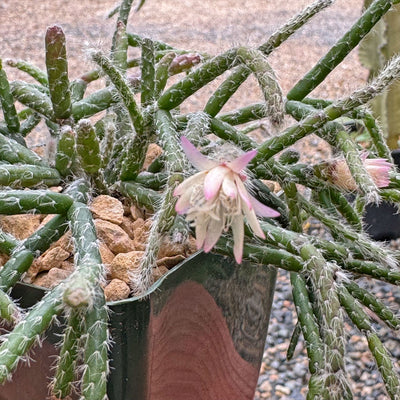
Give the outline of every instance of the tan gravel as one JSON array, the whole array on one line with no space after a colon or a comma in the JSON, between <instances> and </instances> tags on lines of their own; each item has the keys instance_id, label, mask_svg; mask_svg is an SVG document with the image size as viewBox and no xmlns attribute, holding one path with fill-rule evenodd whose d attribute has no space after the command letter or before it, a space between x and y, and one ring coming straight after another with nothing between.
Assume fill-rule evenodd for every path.
<instances>
[{"instance_id":1,"label":"tan gravel","mask_svg":"<svg viewBox=\"0 0 400 400\"><path fill-rule=\"evenodd\" d=\"M157 1L147 0L140 13L131 13L129 21L129 31L165 41L178 47L203 51L213 54L233 46L240 45L256 46L262 43L272 32L289 18L308 4L309 0L298 0L283 2L276 0L205 0L201 2L193 0L174 1L170 0ZM44 69L44 38L46 27L54 23L61 24L67 36L70 73L72 79L91 65L86 54L89 48L100 48L104 50L109 49L115 19L106 19L107 12L116 4L114 0L97 1L93 0L80 1L72 0L39 0L34 2L26 0L3 0L0 4L0 58L26 58ZM362 0L337 0L333 6L316 17L309 26L301 30L270 57L272 65L276 68L285 92L291 87L352 24L360 14ZM351 54L345 62L317 92L321 95L332 97L346 93L362 84L366 76L364 69L360 74L358 61L355 54ZM251 89L244 100L249 101L249 97L257 100L260 93L253 93Z\"/></svg>"}]
</instances>

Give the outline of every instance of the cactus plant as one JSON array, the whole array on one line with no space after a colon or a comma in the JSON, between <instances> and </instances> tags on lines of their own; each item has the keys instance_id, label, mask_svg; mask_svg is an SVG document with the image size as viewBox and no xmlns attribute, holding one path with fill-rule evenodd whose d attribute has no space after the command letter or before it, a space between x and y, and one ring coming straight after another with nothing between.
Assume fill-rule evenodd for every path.
<instances>
[{"instance_id":1,"label":"cactus plant","mask_svg":"<svg viewBox=\"0 0 400 400\"><path fill-rule=\"evenodd\" d=\"M359 54L360 61L369 71L369 78L372 79L387 61L400 51L400 46L397 39L400 26L400 20L399 18L400 8L397 3L389 11L376 25L368 35L363 40L360 45ZM371 106L375 117L379 119L381 128L389 146L392 150L399 148L400 124L400 118L399 111L397 106L400 93L400 88L398 83L395 82L389 86L387 90L372 101ZM365 0L364 5L367 8L372 1Z\"/></svg>"},{"instance_id":2,"label":"cactus plant","mask_svg":"<svg viewBox=\"0 0 400 400\"><path fill-rule=\"evenodd\" d=\"M59 315L65 315L65 327L52 389L55 398L65 398L71 393L78 369L80 373L80 394L82 399L99 400L107 398L108 348L107 307L102 287L105 273L90 202L102 193L124 199L155 213L139 268L131 277L131 291L141 296L149 289L162 239L183 242L195 233L198 248L245 260L290 271L298 322L288 356L292 354L300 333L304 336L308 353L310 374L308 399L351 399L352 395L345 371L345 342L344 323L346 314L366 337L391 399L400 399L399 379L392 360L374 331L366 311L371 310L385 323L394 328L400 327L399 319L371 293L366 293L356 279L365 276L399 285L400 280L399 255L368 238L363 230L362 215L364 204L383 198L397 204L400 200L400 177L391 166L389 152L381 133L365 105L400 76L400 55L383 67L366 86L339 100L312 99L308 96L379 21L396 1L375 0L336 45L284 96L268 59L269 54L320 11L331 4L331 0L317 0L279 29L257 48L237 47L212 57L183 50L128 32L126 27L132 0L124 0L113 13L118 16L110 55L97 50L90 53L95 67L74 81L69 78L64 34L60 26L51 26L46 33L46 73L23 61L9 61L8 65L26 71L36 82L10 81L0 63L0 96L3 119L0 123L0 214L51 214L46 223L25 240L18 240L9 233L0 231L0 251L10 257L0 270L0 317L11 327L0 343L0 383L11 378L14 370ZM10 296L10 290L29 269L33 261L63 235L70 228L75 250L74 271L29 310L22 310ZM314 165L303 165L291 145L311 134L317 134L341 154L337 159ZM222 107L252 73L264 94L262 102L223 113ZM215 91L203 109L183 115L179 106L200 89L229 71L229 75ZM41 158L25 145L25 136L43 119L52 137L47 159ZM256 123L266 118L278 127L285 115L298 121L271 138L258 143L248 134ZM371 132L372 146L368 154L362 153L343 120L364 124ZM310 217L318 219L331 235L331 241L303 233L303 223ZM156 142L164 151L144 169L147 149ZM103 76L108 84L85 96L87 85ZM126 57L129 45L141 50L141 59L131 63ZM283 191L273 192L264 180L278 182ZM170 84L169 77L183 73L175 83ZM136 79L127 79L131 67L135 70ZM191 178L192 165L201 171ZM55 185L61 186L61 194L50 190ZM351 191L357 198L352 202L346 196ZM16 103L26 107L18 113Z\"/></svg>"}]
</instances>

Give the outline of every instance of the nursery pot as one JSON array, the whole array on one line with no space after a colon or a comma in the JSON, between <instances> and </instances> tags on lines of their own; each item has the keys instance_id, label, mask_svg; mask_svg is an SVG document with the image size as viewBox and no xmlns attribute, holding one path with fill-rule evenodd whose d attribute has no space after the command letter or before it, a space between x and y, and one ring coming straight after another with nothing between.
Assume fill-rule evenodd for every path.
<instances>
[{"instance_id":1,"label":"nursery pot","mask_svg":"<svg viewBox=\"0 0 400 400\"><path fill-rule=\"evenodd\" d=\"M109 323L112 342L110 351L111 371L108 380L108 395L110 400L215 400L220 399L253 400L266 339L276 277L276 268L246 263L239 265L229 258L211 254L197 253L174 268L151 287L149 296L108 303L111 311ZM59 328L52 327L47 333L41 347L37 347L32 355L34 362L20 365L11 381L0 387L0 400L45 400L48 396L49 377L57 350ZM28 285L19 284L13 291L13 296L20 299L22 307L30 307L43 296L44 290Z\"/></svg>"},{"instance_id":2,"label":"nursery pot","mask_svg":"<svg viewBox=\"0 0 400 400\"><path fill-rule=\"evenodd\" d=\"M367 232L373 239L382 241L396 239L400 237L400 216L398 207L388 202L383 201L379 204L368 204L366 207L364 218L365 227ZM392 155L394 163L400 172L400 149L392 150Z\"/></svg>"}]
</instances>

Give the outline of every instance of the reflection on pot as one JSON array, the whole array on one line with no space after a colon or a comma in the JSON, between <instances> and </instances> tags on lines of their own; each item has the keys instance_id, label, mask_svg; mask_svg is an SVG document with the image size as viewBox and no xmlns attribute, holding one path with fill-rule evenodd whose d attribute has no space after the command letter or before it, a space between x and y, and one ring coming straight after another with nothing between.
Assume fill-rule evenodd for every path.
<instances>
[{"instance_id":1,"label":"reflection on pot","mask_svg":"<svg viewBox=\"0 0 400 400\"><path fill-rule=\"evenodd\" d=\"M232 260L219 256L200 253L191 257L172 270L162 281L155 284L147 297L111 303L110 329L113 342L111 353L111 372L108 383L108 393L110 400L213 400L219 399L253 400L266 338L276 276L275 269L264 266L257 266L245 263L238 267ZM55 337L51 333L44 342L44 348L37 350L30 368L22 365L12 382L5 384L0 391L0 400L45 400L47 392L50 355L56 354ZM26 387L32 388L32 392L27 392Z\"/></svg>"}]
</instances>

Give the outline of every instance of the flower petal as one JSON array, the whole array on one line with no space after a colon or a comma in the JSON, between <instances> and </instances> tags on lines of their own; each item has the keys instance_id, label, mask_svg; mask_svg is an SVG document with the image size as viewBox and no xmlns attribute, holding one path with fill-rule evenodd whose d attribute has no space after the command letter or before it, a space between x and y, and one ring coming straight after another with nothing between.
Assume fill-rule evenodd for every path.
<instances>
[{"instance_id":1,"label":"flower petal","mask_svg":"<svg viewBox=\"0 0 400 400\"><path fill-rule=\"evenodd\" d=\"M196 228L195 226L196 232L196 245L198 250L202 248L206 237L207 229L209 222L209 218L205 216L203 217L205 218L197 218L196 221Z\"/></svg>"},{"instance_id":2,"label":"flower petal","mask_svg":"<svg viewBox=\"0 0 400 400\"><path fill-rule=\"evenodd\" d=\"M252 150L248 152L247 152L230 162L226 163L227 166L233 171L237 173L238 173L243 170L252 159L256 156L257 152L257 150Z\"/></svg>"},{"instance_id":3,"label":"flower petal","mask_svg":"<svg viewBox=\"0 0 400 400\"><path fill-rule=\"evenodd\" d=\"M187 157L193 166L199 170L208 170L217 166L219 164L215 161L211 160L205 156L183 135L181 138L181 144L184 151Z\"/></svg>"},{"instance_id":4,"label":"flower petal","mask_svg":"<svg viewBox=\"0 0 400 400\"><path fill-rule=\"evenodd\" d=\"M224 166L218 166L211 169L206 176L204 182L204 195L206 200L211 200L216 197L221 187L223 181L226 175L230 170Z\"/></svg>"},{"instance_id":5,"label":"flower petal","mask_svg":"<svg viewBox=\"0 0 400 400\"><path fill-rule=\"evenodd\" d=\"M229 172L225 178L222 183L222 189L225 194L229 197L232 198L236 198L238 194L238 190L236 185L235 183L234 176L232 172Z\"/></svg>"},{"instance_id":6,"label":"flower petal","mask_svg":"<svg viewBox=\"0 0 400 400\"><path fill-rule=\"evenodd\" d=\"M249 209L245 203L243 203L242 208L243 211L246 217L248 223L251 229L255 235L263 239L265 239L265 235L261 228L261 227L257 218L254 210L253 209Z\"/></svg>"},{"instance_id":7,"label":"flower petal","mask_svg":"<svg viewBox=\"0 0 400 400\"><path fill-rule=\"evenodd\" d=\"M189 190L195 185L203 185L203 181L205 176L207 173L207 171L202 171L193 175L186 179L175 188L173 194L175 196L180 196L188 190Z\"/></svg>"},{"instance_id":8,"label":"flower petal","mask_svg":"<svg viewBox=\"0 0 400 400\"><path fill-rule=\"evenodd\" d=\"M240 264L242 260L243 249L244 233L244 225L243 216L239 215L234 218L233 218L231 227L232 229L234 244L234 248L233 250L235 259L238 264Z\"/></svg>"},{"instance_id":9,"label":"flower petal","mask_svg":"<svg viewBox=\"0 0 400 400\"><path fill-rule=\"evenodd\" d=\"M214 247L222 233L223 227L223 225L222 220L219 220L211 219L208 225L206 235L203 246L204 252L208 252Z\"/></svg>"},{"instance_id":10,"label":"flower petal","mask_svg":"<svg viewBox=\"0 0 400 400\"><path fill-rule=\"evenodd\" d=\"M389 173L392 169L392 164L388 162L388 161L384 159L379 158L377 159L368 159L363 162L368 172L371 176L375 183L379 187L387 187L390 183L390 178Z\"/></svg>"},{"instance_id":11,"label":"flower petal","mask_svg":"<svg viewBox=\"0 0 400 400\"><path fill-rule=\"evenodd\" d=\"M272 218L281 216L279 212L263 204L256 199L252 196L250 196L250 200L254 210L257 215L264 217L268 217Z\"/></svg>"},{"instance_id":12,"label":"flower petal","mask_svg":"<svg viewBox=\"0 0 400 400\"><path fill-rule=\"evenodd\" d=\"M175 205L175 210L179 215L183 214L187 212L191 205L190 201L192 194L192 193L189 189L182 194L178 200Z\"/></svg>"},{"instance_id":13,"label":"flower petal","mask_svg":"<svg viewBox=\"0 0 400 400\"><path fill-rule=\"evenodd\" d=\"M236 174L234 174L234 179L240 196L244 201L249 209L253 209L251 208L253 207L251 203L250 198L251 197L242 181L238 175Z\"/></svg>"}]
</instances>

